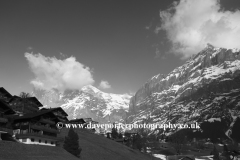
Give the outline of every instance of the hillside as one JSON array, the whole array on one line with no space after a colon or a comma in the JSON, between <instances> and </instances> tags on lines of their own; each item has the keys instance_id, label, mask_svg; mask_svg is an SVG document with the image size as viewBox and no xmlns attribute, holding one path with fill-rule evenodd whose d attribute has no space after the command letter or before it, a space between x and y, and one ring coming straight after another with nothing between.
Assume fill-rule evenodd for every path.
<instances>
[{"instance_id":1,"label":"hillside","mask_svg":"<svg viewBox=\"0 0 240 160\"><path fill-rule=\"evenodd\" d=\"M130 102L127 123L136 122L134 123L141 122L147 119L148 123L158 123L162 124L170 122L173 123L192 123L197 122L201 123L209 121L209 122L219 122L221 126L215 133L220 132L230 138L237 134L233 132L233 128L237 128L237 120L240 115L240 51L237 49L233 49L217 48L209 44L206 48L191 58L183 65L174 69L173 71L166 75L160 74L153 77L142 86L131 99ZM159 133L158 129L155 133Z\"/></svg>"},{"instance_id":2,"label":"hillside","mask_svg":"<svg viewBox=\"0 0 240 160\"><path fill-rule=\"evenodd\" d=\"M32 145L19 143L15 142L5 141L0 141L0 160L79 160L79 159L66 151L63 148L59 147L55 147L39 145Z\"/></svg>"},{"instance_id":3,"label":"hillside","mask_svg":"<svg viewBox=\"0 0 240 160\"><path fill-rule=\"evenodd\" d=\"M124 145L111 140L104 137L103 136L94 134L87 130L83 129L75 129L79 136L79 142L82 149L82 151L81 156L83 160L151 160L151 156L142 153L137 150L135 150ZM61 133L62 137L63 136L67 135L68 131L67 129L63 129ZM157 160L157 158L153 158L155 159Z\"/></svg>"}]
</instances>

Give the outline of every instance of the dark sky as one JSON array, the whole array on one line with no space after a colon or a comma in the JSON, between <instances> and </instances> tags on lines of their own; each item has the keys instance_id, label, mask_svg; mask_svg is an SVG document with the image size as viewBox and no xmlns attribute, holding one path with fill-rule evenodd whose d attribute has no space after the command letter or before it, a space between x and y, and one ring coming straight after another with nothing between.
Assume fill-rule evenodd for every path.
<instances>
[{"instance_id":1,"label":"dark sky","mask_svg":"<svg viewBox=\"0 0 240 160\"><path fill-rule=\"evenodd\" d=\"M167 0L101 0L26 0L22 1L2 0L0 2L0 85L13 94L18 94L22 91L31 92L33 87L29 82L37 77L30 68L28 62L24 54L27 52L35 54L40 53L46 57L56 57L56 59L63 60L71 56L75 57L78 62L88 67L92 70L92 74L94 81L93 85L97 87L102 80L107 81L112 87L102 91L116 93L129 93L136 92L148 79L157 74L162 73L166 74L185 62L178 56L167 53L170 48L170 43L166 36L166 32L162 31L157 34L154 33L155 28L160 25L160 21L159 10L165 10L170 7L173 1ZM234 10L239 8L239 0L222 0L221 5L226 9ZM160 52L156 56L156 47Z\"/></svg>"}]
</instances>

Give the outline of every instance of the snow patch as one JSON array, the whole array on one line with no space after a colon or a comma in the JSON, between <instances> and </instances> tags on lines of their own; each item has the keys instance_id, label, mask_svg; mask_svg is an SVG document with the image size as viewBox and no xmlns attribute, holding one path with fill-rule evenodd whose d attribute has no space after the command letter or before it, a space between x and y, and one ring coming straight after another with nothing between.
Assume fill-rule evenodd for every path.
<instances>
[{"instance_id":1,"label":"snow patch","mask_svg":"<svg viewBox=\"0 0 240 160\"><path fill-rule=\"evenodd\" d=\"M219 121L221 122L221 119L219 118L211 118L206 121L210 122Z\"/></svg>"}]
</instances>

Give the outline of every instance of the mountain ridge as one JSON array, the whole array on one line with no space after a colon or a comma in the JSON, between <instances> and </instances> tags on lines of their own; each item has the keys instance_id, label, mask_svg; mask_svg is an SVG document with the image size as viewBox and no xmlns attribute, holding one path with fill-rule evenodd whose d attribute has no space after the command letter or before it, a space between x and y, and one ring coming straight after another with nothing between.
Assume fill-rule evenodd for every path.
<instances>
[{"instance_id":1,"label":"mountain ridge","mask_svg":"<svg viewBox=\"0 0 240 160\"><path fill-rule=\"evenodd\" d=\"M240 49L233 49L217 48L209 44L208 44L206 48L190 58L185 64L176 68L168 74L159 74L152 77L137 91L130 101L129 110L126 121L129 123L137 123L145 121L147 118L149 123L163 123L170 122L179 123L202 122L211 118L219 118L223 119L225 117L229 121L228 128L225 130L226 134L230 132L231 128L236 120L236 117L240 117L239 111L240 109L240 84ZM211 113L217 112L212 116Z\"/></svg>"},{"instance_id":2,"label":"mountain ridge","mask_svg":"<svg viewBox=\"0 0 240 160\"><path fill-rule=\"evenodd\" d=\"M124 121L128 108L129 101L131 96L126 94L115 94L102 92L102 91L91 85L87 85L80 90L67 90L63 93L61 93L56 90L52 90L48 91L44 90L34 90L34 95L47 107L54 107L61 106L69 115L68 119L83 118L91 118L96 121L103 123L110 121Z\"/></svg>"},{"instance_id":3,"label":"mountain ridge","mask_svg":"<svg viewBox=\"0 0 240 160\"><path fill-rule=\"evenodd\" d=\"M62 107L69 115L69 119L80 118L91 118L101 123L117 122L136 123L146 122L151 123L180 123L209 122L220 118L220 122L224 124L224 134L230 138L238 132L233 133L240 118L240 60L240 49L232 49L218 48L208 44L206 48L194 55L182 65L176 68L168 74L158 74L149 79L130 99L130 95L121 95L105 93L90 85L84 87L78 91L67 91L63 94L59 94L55 90L49 91L49 94L45 92L42 96L37 96L43 104L47 102L51 103L55 101L57 105ZM163 131L157 129L152 132L158 134Z\"/></svg>"}]
</instances>

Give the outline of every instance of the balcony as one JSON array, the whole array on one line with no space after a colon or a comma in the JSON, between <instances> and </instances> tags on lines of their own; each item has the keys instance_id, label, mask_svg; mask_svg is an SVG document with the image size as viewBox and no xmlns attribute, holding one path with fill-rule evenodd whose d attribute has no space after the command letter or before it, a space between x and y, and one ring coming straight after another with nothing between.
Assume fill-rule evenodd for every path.
<instances>
[{"instance_id":1,"label":"balcony","mask_svg":"<svg viewBox=\"0 0 240 160\"><path fill-rule=\"evenodd\" d=\"M52 125L55 125L55 122L51 120L42 118L40 121L40 122Z\"/></svg>"},{"instance_id":2,"label":"balcony","mask_svg":"<svg viewBox=\"0 0 240 160\"><path fill-rule=\"evenodd\" d=\"M3 131L1 132L6 132L12 135L13 134L13 130L12 129L1 126L0 127L0 132Z\"/></svg>"},{"instance_id":3,"label":"balcony","mask_svg":"<svg viewBox=\"0 0 240 160\"><path fill-rule=\"evenodd\" d=\"M69 120L66 120L66 117L62 118L61 117L57 117L60 122L67 122Z\"/></svg>"},{"instance_id":4,"label":"balcony","mask_svg":"<svg viewBox=\"0 0 240 160\"><path fill-rule=\"evenodd\" d=\"M52 133L57 133L55 134L61 133L56 129L50 128L45 126L39 125L31 125L30 127L33 129L39 130Z\"/></svg>"},{"instance_id":5,"label":"balcony","mask_svg":"<svg viewBox=\"0 0 240 160\"><path fill-rule=\"evenodd\" d=\"M35 138L33 137L43 138L51 140L62 141L64 141L64 137L57 137L46 135L45 135L38 133L27 133L23 134L16 134L16 138L18 139L27 138Z\"/></svg>"},{"instance_id":6,"label":"balcony","mask_svg":"<svg viewBox=\"0 0 240 160\"><path fill-rule=\"evenodd\" d=\"M0 123L7 123L8 121L8 119L0 117Z\"/></svg>"}]
</instances>

